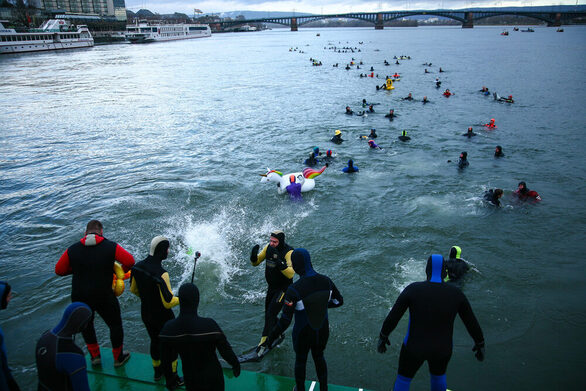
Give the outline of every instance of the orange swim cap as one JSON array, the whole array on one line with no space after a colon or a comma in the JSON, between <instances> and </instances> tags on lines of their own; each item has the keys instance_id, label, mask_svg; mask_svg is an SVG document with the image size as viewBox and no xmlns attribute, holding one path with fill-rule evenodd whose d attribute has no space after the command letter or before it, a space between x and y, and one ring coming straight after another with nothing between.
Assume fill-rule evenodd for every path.
<instances>
[{"instance_id":1,"label":"orange swim cap","mask_svg":"<svg viewBox=\"0 0 586 391\"><path fill-rule=\"evenodd\" d=\"M296 182L295 175L291 174L293 175L290 175L290 181L291 183L295 183Z\"/></svg>"}]
</instances>

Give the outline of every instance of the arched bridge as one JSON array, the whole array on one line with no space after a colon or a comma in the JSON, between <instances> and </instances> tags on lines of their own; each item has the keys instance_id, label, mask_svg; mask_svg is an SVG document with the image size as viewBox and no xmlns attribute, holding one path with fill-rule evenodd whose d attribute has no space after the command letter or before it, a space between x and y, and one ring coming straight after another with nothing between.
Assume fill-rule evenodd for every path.
<instances>
[{"instance_id":1,"label":"arched bridge","mask_svg":"<svg viewBox=\"0 0 586 391\"><path fill-rule=\"evenodd\" d=\"M480 9L446 10L386 11L367 13L354 13L319 15L295 16L253 19L227 21L218 23L222 28L235 26L252 23L274 23L291 27L291 31L297 31L299 26L304 24L323 19L336 18L342 18L363 20L374 24L375 29L384 29L384 22L411 16L426 15L449 18L462 23L462 28L472 28L474 25L474 21L495 16L512 15L533 18L547 23L548 26L560 26L568 23L574 19L586 17L586 11L555 11L547 12L525 11L518 9L511 9L511 10L495 8L490 9L486 8L478 8Z\"/></svg>"}]
</instances>

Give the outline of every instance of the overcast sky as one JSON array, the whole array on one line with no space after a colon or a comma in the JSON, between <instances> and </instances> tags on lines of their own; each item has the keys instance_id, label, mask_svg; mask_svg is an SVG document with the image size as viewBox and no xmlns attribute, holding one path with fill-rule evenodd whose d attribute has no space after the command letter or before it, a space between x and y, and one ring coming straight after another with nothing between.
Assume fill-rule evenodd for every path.
<instances>
[{"instance_id":1,"label":"overcast sky","mask_svg":"<svg viewBox=\"0 0 586 391\"><path fill-rule=\"evenodd\" d=\"M372 12L382 10L412 10L425 9L483 7L518 6L566 5L585 4L586 0L571 1L565 0L515 0L501 1L479 0L475 1L455 0L439 0L435 1L417 0L405 1L347 0L275 0L271 1L263 0L204 0L198 1L182 0L126 0L126 7L135 12L142 8L162 14L167 13L180 12L192 15L195 8L207 13L214 13L244 10L259 11L301 12L319 14L330 14L356 12Z\"/></svg>"}]
</instances>

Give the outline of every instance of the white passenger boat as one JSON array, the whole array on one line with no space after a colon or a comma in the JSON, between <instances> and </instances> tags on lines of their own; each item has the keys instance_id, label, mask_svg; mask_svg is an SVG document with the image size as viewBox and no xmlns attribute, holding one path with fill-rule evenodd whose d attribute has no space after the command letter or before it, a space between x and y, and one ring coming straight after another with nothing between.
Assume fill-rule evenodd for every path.
<instances>
[{"instance_id":1,"label":"white passenger boat","mask_svg":"<svg viewBox=\"0 0 586 391\"><path fill-rule=\"evenodd\" d=\"M69 49L94 47L94 40L87 26L83 25L74 26L68 20L60 19L50 19L45 22L37 29L29 29L23 32L18 32L14 29L7 29L0 22L0 54Z\"/></svg>"},{"instance_id":2,"label":"white passenger boat","mask_svg":"<svg viewBox=\"0 0 586 391\"><path fill-rule=\"evenodd\" d=\"M126 39L132 43L141 43L176 40L211 37L211 30L209 26L204 24L150 24L144 21L135 24L126 26Z\"/></svg>"}]
</instances>

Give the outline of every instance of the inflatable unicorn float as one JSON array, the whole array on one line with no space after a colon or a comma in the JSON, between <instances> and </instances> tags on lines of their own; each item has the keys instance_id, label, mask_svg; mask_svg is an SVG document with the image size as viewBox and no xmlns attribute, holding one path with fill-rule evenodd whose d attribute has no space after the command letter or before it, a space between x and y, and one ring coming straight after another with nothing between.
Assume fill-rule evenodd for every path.
<instances>
[{"instance_id":1,"label":"inflatable unicorn float","mask_svg":"<svg viewBox=\"0 0 586 391\"><path fill-rule=\"evenodd\" d=\"M301 172L285 174L276 170L267 169L267 174L259 174L262 176L261 183L272 182L277 182L277 190L280 195L286 192L286 188L291 183L290 180L291 175L295 175L296 182L302 184L301 192L311 191L315 186L315 182L314 178L324 172L324 171L328 166L327 164L319 170L317 170L310 168L306 168Z\"/></svg>"}]
</instances>

